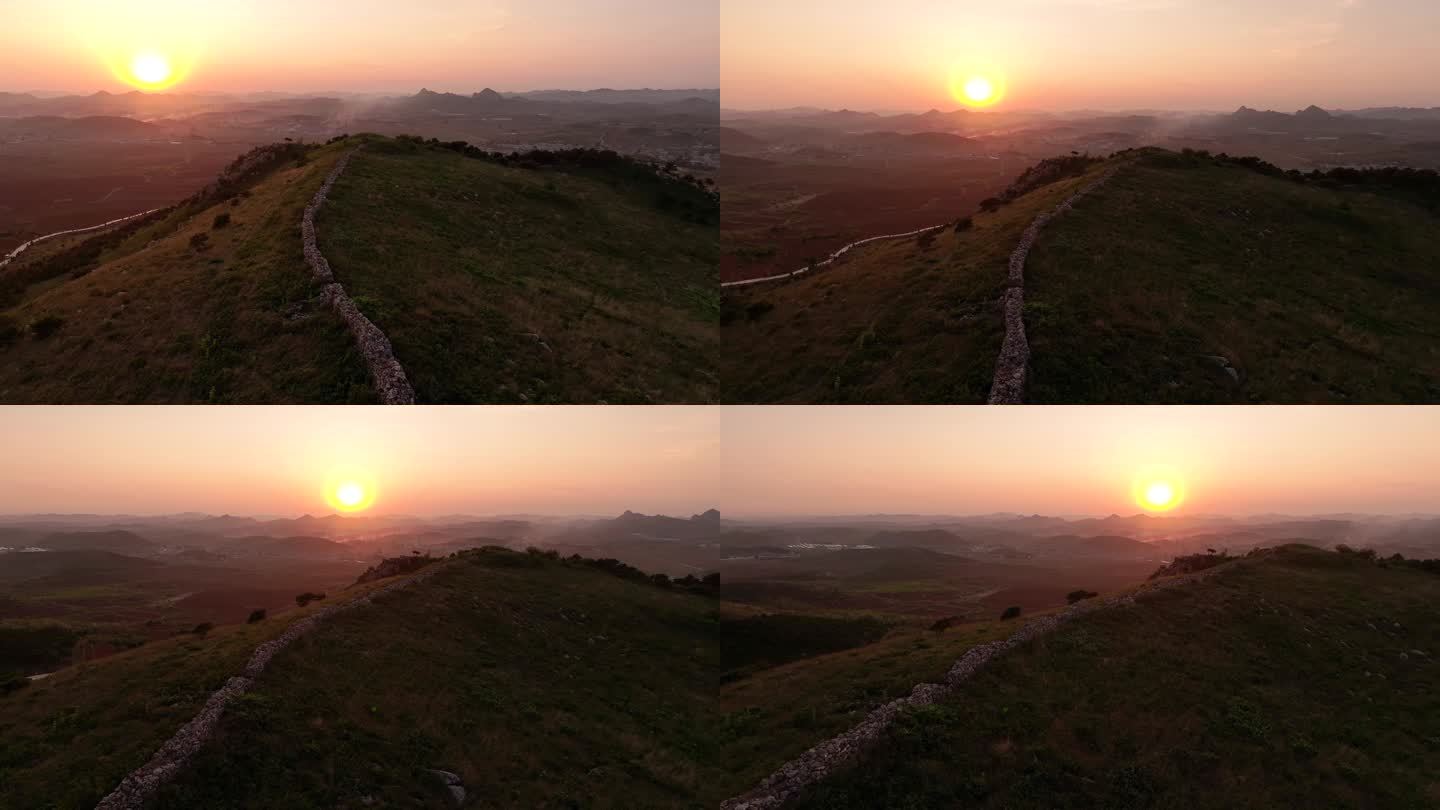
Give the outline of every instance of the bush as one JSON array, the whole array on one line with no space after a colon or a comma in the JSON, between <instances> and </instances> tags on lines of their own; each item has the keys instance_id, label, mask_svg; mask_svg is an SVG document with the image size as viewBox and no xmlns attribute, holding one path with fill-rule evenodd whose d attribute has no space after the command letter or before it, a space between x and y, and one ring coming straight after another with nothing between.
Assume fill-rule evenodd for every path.
<instances>
[{"instance_id":1,"label":"bush","mask_svg":"<svg viewBox=\"0 0 1440 810\"><path fill-rule=\"evenodd\" d=\"M26 676L18 674L0 674L0 694L8 694L30 686L31 682Z\"/></svg>"},{"instance_id":2,"label":"bush","mask_svg":"<svg viewBox=\"0 0 1440 810\"><path fill-rule=\"evenodd\" d=\"M940 619L933 623L929 629L936 632L941 632L961 622L961 617L957 616L948 616Z\"/></svg>"},{"instance_id":3,"label":"bush","mask_svg":"<svg viewBox=\"0 0 1440 810\"><path fill-rule=\"evenodd\" d=\"M191 248L201 253L209 247L209 235L204 233L200 233L192 236L189 242Z\"/></svg>"},{"instance_id":4,"label":"bush","mask_svg":"<svg viewBox=\"0 0 1440 810\"><path fill-rule=\"evenodd\" d=\"M973 218L968 216L957 220L954 226L954 232L958 233L969 230L973 228Z\"/></svg>"},{"instance_id":5,"label":"bush","mask_svg":"<svg viewBox=\"0 0 1440 810\"><path fill-rule=\"evenodd\" d=\"M657 573L650 576L650 578L652 583L658 586L667 588L672 587L672 583L669 577L662 573Z\"/></svg>"},{"instance_id":6,"label":"bush","mask_svg":"<svg viewBox=\"0 0 1440 810\"><path fill-rule=\"evenodd\" d=\"M210 622L205 622L196 625L192 630L192 634L204 637L209 631L214 630L214 624Z\"/></svg>"},{"instance_id":7,"label":"bush","mask_svg":"<svg viewBox=\"0 0 1440 810\"><path fill-rule=\"evenodd\" d=\"M57 333L64 323L64 319L54 315L44 317L32 322L29 326L29 330L36 339L46 339Z\"/></svg>"},{"instance_id":8,"label":"bush","mask_svg":"<svg viewBox=\"0 0 1440 810\"><path fill-rule=\"evenodd\" d=\"M326 598L326 593L305 592L300 594L295 597L296 605L303 608L312 602L322 600Z\"/></svg>"},{"instance_id":9,"label":"bush","mask_svg":"<svg viewBox=\"0 0 1440 810\"><path fill-rule=\"evenodd\" d=\"M979 205L981 210L988 213L992 213L996 211L1005 204L1004 200L994 197L990 197L981 201Z\"/></svg>"},{"instance_id":10,"label":"bush","mask_svg":"<svg viewBox=\"0 0 1440 810\"><path fill-rule=\"evenodd\" d=\"M1096 592L1088 591L1082 589L1070 592L1067 596L1067 603L1074 604L1080 601L1096 597L1100 594Z\"/></svg>"},{"instance_id":11,"label":"bush","mask_svg":"<svg viewBox=\"0 0 1440 810\"><path fill-rule=\"evenodd\" d=\"M227 227L231 222L231 217L229 213L221 213L214 218L213 227L212 229L221 229Z\"/></svg>"},{"instance_id":12,"label":"bush","mask_svg":"<svg viewBox=\"0 0 1440 810\"><path fill-rule=\"evenodd\" d=\"M1016 618L1021 615L1021 608L1018 606L1012 606L1006 608L1001 615L1001 620L1008 620Z\"/></svg>"},{"instance_id":13,"label":"bush","mask_svg":"<svg viewBox=\"0 0 1440 810\"><path fill-rule=\"evenodd\" d=\"M707 586L718 588L721 583L721 576L719 572L713 572L702 577L702 583Z\"/></svg>"},{"instance_id":14,"label":"bush","mask_svg":"<svg viewBox=\"0 0 1440 810\"><path fill-rule=\"evenodd\" d=\"M266 610L262 608L263 609L256 609L252 611L247 619L247 624L253 624L262 621L266 618Z\"/></svg>"}]
</instances>

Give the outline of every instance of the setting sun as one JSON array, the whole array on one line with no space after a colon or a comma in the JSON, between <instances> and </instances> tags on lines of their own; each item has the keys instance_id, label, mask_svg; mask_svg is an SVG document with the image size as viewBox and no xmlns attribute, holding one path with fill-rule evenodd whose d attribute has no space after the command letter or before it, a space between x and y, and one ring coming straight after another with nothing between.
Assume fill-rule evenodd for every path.
<instances>
[{"instance_id":1,"label":"setting sun","mask_svg":"<svg viewBox=\"0 0 1440 810\"><path fill-rule=\"evenodd\" d=\"M189 61L183 58L178 61L172 55L153 49L146 49L135 52L127 57L122 57L112 62L112 67L118 77L128 84L144 91L159 91L169 89L183 80L188 70Z\"/></svg>"},{"instance_id":2,"label":"setting sun","mask_svg":"<svg viewBox=\"0 0 1440 810\"><path fill-rule=\"evenodd\" d=\"M997 73L988 70L984 73L958 70L951 75L950 87L951 93L955 100L970 107L988 107L1000 101L1004 94L1004 83Z\"/></svg>"},{"instance_id":3,"label":"setting sun","mask_svg":"<svg viewBox=\"0 0 1440 810\"><path fill-rule=\"evenodd\" d=\"M339 512L350 513L364 511L374 505L377 493L377 487L373 478L352 469L334 471L327 477L323 491L324 497L329 507Z\"/></svg>"},{"instance_id":4,"label":"setting sun","mask_svg":"<svg viewBox=\"0 0 1440 810\"><path fill-rule=\"evenodd\" d=\"M1141 472L1135 479L1132 490L1136 503L1143 509L1150 512L1162 512L1169 511L1179 506L1183 499L1185 490L1180 478L1175 471L1164 468L1152 468Z\"/></svg>"}]
</instances>

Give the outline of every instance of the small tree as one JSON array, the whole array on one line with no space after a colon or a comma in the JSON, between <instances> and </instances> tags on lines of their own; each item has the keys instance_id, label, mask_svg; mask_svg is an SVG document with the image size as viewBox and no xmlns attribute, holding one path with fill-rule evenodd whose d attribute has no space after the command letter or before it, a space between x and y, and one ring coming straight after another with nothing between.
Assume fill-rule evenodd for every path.
<instances>
[{"instance_id":1,"label":"small tree","mask_svg":"<svg viewBox=\"0 0 1440 810\"><path fill-rule=\"evenodd\" d=\"M64 319L60 317L51 315L39 319L31 323L29 328L33 336L38 339L47 339L57 333L64 323Z\"/></svg>"},{"instance_id":2,"label":"small tree","mask_svg":"<svg viewBox=\"0 0 1440 810\"><path fill-rule=\"evenodd\" d=\"M253 624L262 621L266 618L266 610L263 608L252 610L247 620L247 624Z\"/></svg>"},{"instance_id":3,"label":"small tree","mask_svg":"<svg viewBox=\"0 0 1440 810\"><path fill-rule=\"evenodd\" d=\"M214 628L214 624L210 622L205 622L196 625L191 632L195 635L204 637L208 632Z\"/></svg>"},{"instance_id":4,"label":"small tree","mask_svg":"<svg viewBox=\"0 0 1440 810\"><path fill-rule=\"evenodd\" d=\"M228 212L219 214L214 218L213 229L217 230L227 227L231 222L231 216Z\"/></svg>"},{"instance_id":5,"label":"small tree","mask_svg":"<svg viewBox=\"0 0 1440 810\"><path fill-rule=\"evenodd\" d=\"M954 232L959 233L973 228L973 218L968 216L957 220L954 227Z\"/></svg>"},{"instance_id":6,"label":"small tree","mask_svg":"<svg viewBox=\"0 0 1440 810\"><path fill-rule=\"evenodd\" d=\"M1007 607L1001 615L1001 620L1008 620L1016 618L1021 615L1021 608L1018 606L1010 606L1012 607Z\"/></svg>"},{"instance_id":7,"label":"small tree","mask_svg":"<svg viewBox=\"0 0 1440 810\"><path fill-rule=\"evenodd\" d=\"M209 247L209 235L204 233L199 233L192 236L189 242L191 248L198 252L202 252Z\"/></svg>"},{"instance_id":8,"label":"small tree","mask_svg":"<svg viewBox=\"0 0 1440 810\"><path fill-rule=\"evenodd\" d=\"M713 572L706 575L701 579L704 585L712 587L719 587L721 583L721 576L719 572Z\"/></svg>"}]
</instances>

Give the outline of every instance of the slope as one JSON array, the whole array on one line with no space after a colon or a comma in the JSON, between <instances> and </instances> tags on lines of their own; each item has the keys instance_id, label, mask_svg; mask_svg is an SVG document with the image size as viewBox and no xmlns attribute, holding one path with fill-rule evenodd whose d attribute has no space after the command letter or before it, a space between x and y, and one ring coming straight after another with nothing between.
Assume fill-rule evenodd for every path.
<instances>
[{"instance_id":1,"label":"slope","mask_svg":"<svg viewBox=\"0 0 1440 810\"><path fill-rule=\"evenodd\" d=\"M30 266L28 271L39 283L0 303L0 336L0 359L0 401L15 403L345 402L373 400L364 367L342 322L321 306L301 256L298 226L305 205L342 152L342 145L311 148L290 144L253 152L237 160L217 182L183 203L94 238L50 259L50 267Z\"/></svg>"},{"instance_id":2,"label":"slope","mask_svg":"<svg viewBox=\"0 0 1440 810\"><path fill-rule=\"evenodd\" d=\"M983 403L988 395L1005 329L1001 308L1009 256L1033 219L1100 175L1104 167L1096 167L1081 176L1065 178L1017 197L1013 202L992 212L982 212L930 234L873 243L852 250L838 263L788 281L727 289L723 300L721 376L727 401L741 403Z\"/></svg>"},{"instance_id":3,"label":"slope","mask_svg":"<svg viewBox=\"0 0 1440 810\"><path fill-rule=\"evenodd\" d=\"M389 337L422 402L456 403L581 402L641 403L706 402L718 397L714 375L717 315L718 205L701 190L681 181L644 172L627 162L604 163L597 154L560 157L551 163L469 158L464 152L403 139L373 142L340 178L318 223L323 248L337 276L362 309Z\"/></svg>"},{"instance_id":4,"label":"slope","mask_svg":"<svg viewBox=\"0 0 1440 810\"><path fill-rule=\"evenodd\" d=\"M356 807L366 799L390 807L444 807L443 788L426 774L428 768L458 773L467 791L486 807L697 807L715 804L709 736L715 684L714 600L616 577L587 566L540 555L491 550L470 553L425 583L334 619L277 656L254 689L222 720L217 740L200 753L190 770L161 795L160 806L251 807Z\"/></svg>"},{"instance_id":5,"label":"slope","mask_svg":"<svg viewBox=\"0 0 1440 810\"><path fill-rule=\"evenodd\" d=\"M1133 165L1046 228L1027 264L1025 322L1032 346L1029 402L1286 402L1290 403L1433 402L1440 399L1440 246L1432 236L1440 225L1436 183L1429 200L1394 186L1393 178L1299 179L1262 164L1153 150L1122 157Z\"/></svg>"},{"instance_id":6,"label":"slope","mask_svg":"<svg viewBox=\"0 0 1440 810\"><path fill-rule=\"evenodd\" d=\"M1290 545L1268 555L1242 561L1200 583L1156 593L1144 602L1093 612L992 662L967 681L956 696L903 715L899 723L859 765L811 791L799 806L833 808L969 806L1070 808L1119 807L1433 806L1440 794L1434 775L1440 767L1440 624L1434 620L1440 580L1430 571Z\"/></svg>"}]
</instances>

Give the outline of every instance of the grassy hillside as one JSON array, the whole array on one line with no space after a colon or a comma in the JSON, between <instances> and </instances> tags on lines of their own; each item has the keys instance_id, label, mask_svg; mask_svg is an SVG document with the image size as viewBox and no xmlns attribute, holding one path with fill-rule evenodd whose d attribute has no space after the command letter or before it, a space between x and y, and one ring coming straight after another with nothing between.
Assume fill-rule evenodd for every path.
<instances>
[{"instance_id":1,"label":"grassy hillside","mask_svg":"<svg viewBox=\"0 0 1440 810\"><path fill-rule=\"evenodd\" d=\"M388 807L444 807L443 789L424 772L436 767L462 774L469 794L486 807L703 807L717 803L712 714L718 662L715 599L547 557L495 550L473 553L425 582L334 617L277 656L252 690L227 712L217 735L179 781L162 792L156 807L359 807L365 795ZM142 762L245 662L256 644L279 634L294 618L392 582L393 578L355 587L324 602L254 624L217 628L207 635L171 639L67 670L0 698L0 809L88 808Z\"/></svg>"},{"instance_id":2,"label":"grassy hillside","mask_svg":"<svg viewBox=\"0 0 1440 810\"><path fill-rule=\"evenodd\" d=\"M1204 158L1146 149L1110 182L1046 228L1027 264L1025 321L1033 350L1028 401L1040 403L1143 402L1432 402L1440 400L1440 290L1440 213L1407 194L1392 195L1384 188L1298 181Z\"/></svg>"},{"instance_id":3,"label":"grassy hillside","mask_svg":"<svg viewBox=\"0 0 1440 810\"><path fill-rule=\"evenodd\" d=\"M1440 598L1440 576L1411 568L1378 565L1358 557L1293 546L1270 556L1241 563L1197 585L1164 592L1136 605L1092 614L991 663L950 700L911 714L858 767L817 788L800 806L819 808L914 808L948 806L1026 808L1157 807L1430 807L1440 799L1440 629L1434 608Z\"/></svg>"},{"instance_id":4,"label":"grassy hillside","mask_svg":"<svg viewBox=\"0 0 1440 810\"><path fill-rule=\"evenodd\" d=\"M1269 402L1285 403L1440 402L1440 245L1432 237L1440 223L1436 185L1417 178L1347 176L1299 179L1265 166L1147 148L1117 155L1091 168L1085 178L1119 167L1115 177L1044 228L1026 263L1025 324L1032 351L1027 400L1036 403ZM1087 180L1069 178L1023 195L993 213L976 214L973 230L941 233L927 246L920 237L868 245L809 277L726 291L722 316L726 350L721 366L727 402L922 403L984 402L1004 331L999 304L1007 260L1028 223Z\"/></svg>"},{"instance_id":5,"label":"grassy hillside","mask_svg":"<svg viewBox=\"0 0 1440 810\"><path fill-rule=\"evenodd\" d=\"M716 653L714 600L532 555L498 551L480 553L418 586L337 618L276 657L255 690L222 723L220 737L198 757L192 769L163 795L160 807L358 807L366 796L387 807L441 807L443 791L424 771L433 767L457 773L481 807L705 807L718 801L712 751Z\"/></svg>"},{"instance_id":6,"label":"grassy hillside","mask_svg":"<svg viewBox=\"0 0 1440 810\"><path fill-rule=\"evenodd\" d=\"M422 401L451 403L550 402L672 403L713 401L718 395L715 375L718 238L718 205L694 188L669 180L642 181L610 169L529 169L470 158L449 150L385 140L361 153L338 183L320 218L321 245L339 278L364 312L388 334Z\"/></svg>"},{"instance_id":7,"label":"grassy hillside","mask_svg":"<svg viewBox=\"0 0 1440 810\"><path fill-rule=\"evenodd\" d=\"M412 141L358 135L324 146L280 145L281 159L178 206L80 241L62 240L0 272L0 402L80 403L360 403L376 401L367 371L342 320L324 304L301 255L301 213L341 155L364 143L319 215L319 245L360 309L388 333L423 402L707 402L718 398L714 353L717 335L718 203L694 186L617 160L607 167L534 159L503 165Z\"/></svg>"},{"instance_id":8,"label":"grassy hillside","mask_svg":"<svg viewBox=\"0 0 1440 810\"><path fill-rule=\"evenodd\" d=\"M373 402L366 370L343 323L319 305L300 251L300 214L345 146L339 144L309 151L304 166L292 159L269 167L225 193L202 196L127 227L108 231L74 248L96 245L99 249L68 263L56 254L58 272L0 301L0 403ZM28 265L18 268L45 277L44 268ZM228 214L229 225L216 228L215 219Z\"/></svg>"},{"instance_id":9,"label":"grassy hillside","mask_svg":"<svg viewBox=\"0 0 1440 810\"><path fill-rule=\"evenodd\" d=\"M974 215L972 229L957 232L948 228L933 237L876 242L853 251L838 264L797 279L726 290L722 317L723 354L720 367L726 401L745 403L983 403L988 395L1004 330L1000 305L1008 259L1025 228L1038 213L1053 207L1100 171L1098 167L1084 177L1066 179L1025 195L995 212Z\"/></svg>"},{"instance_id":10,"label":"grassy hillside","mask_svg":"<svg viewBox=\"0 0 1440 810\"><path fill-rule=\"evenodd\" d=\"M954 662L973 646L1004 637L1014 628L998 621L954 625L942 631L930 631L917 624L893 624L880 640L874 640L874 621L860 618L834 619L781 614L726 617L727 659L736 651L750 653L742 660L726 660L736 675L721 686L718 735L727 796L743 793L783 764L820 741L852 727L875 707L908 693L916 683L939 681ZM808 629L808 642L797 645L787 643L775 650L756 651L756 626ZM792 652L797 647L815 650L816 642L840 650L749 672L744 665ZM780 632L776 638L790 643L789 633Z\"/></svg>"}]
</instances>

